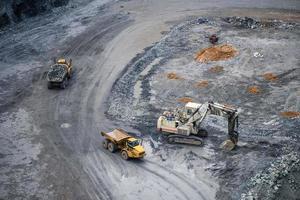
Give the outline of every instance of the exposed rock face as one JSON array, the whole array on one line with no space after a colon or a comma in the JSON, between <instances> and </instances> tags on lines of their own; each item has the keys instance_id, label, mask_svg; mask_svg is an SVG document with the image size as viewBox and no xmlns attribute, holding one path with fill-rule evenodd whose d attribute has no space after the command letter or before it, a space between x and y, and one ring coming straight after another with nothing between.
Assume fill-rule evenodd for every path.
<instances>
[{"instance_id":1,"label":"exposed rock face","mask_svg":"<svg viewBox=\"0 0 300 200\"><path fill-rule=\"evenodd\" d=\"M13 22L17 22L27 17L35 16L39 14L48 10L51 10L52 8L61 6L65 5L70 1L68 0L2 0L4 1L0 1L0 27L2 27Z\"/></svg>"}]
</instances>

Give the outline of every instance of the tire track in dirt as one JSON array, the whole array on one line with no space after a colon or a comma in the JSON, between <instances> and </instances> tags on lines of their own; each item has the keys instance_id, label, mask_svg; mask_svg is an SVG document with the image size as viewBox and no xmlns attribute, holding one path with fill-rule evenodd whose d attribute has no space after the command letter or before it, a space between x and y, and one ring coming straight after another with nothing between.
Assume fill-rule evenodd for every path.
<instances>
[{"instance_id":1,"label":"tire track in dirt","mask_svg":"<svg viewBox=\"0 0 300 200\"><path fill-rule=\"evenodd\" d=\"M162 177L164 180L169 179L169 174L171 174L174 178L179 180L183 183L189 187L196 193L204 200L206 200L206 199L203 193L200 191L192 184L187 180L187 177L182 176L184 175L179 175L179 174L163 166L153 162L145 159L144 161L146 165L152 165L151 169L152 168L159 168L159 170L157 170L158 172L153 171L154 170L151 170L147 167L145 165L139 166L149 171L152 171L155 173L153 174L159 174L160 177ZM160 172L164 172L168 175L160 175L162 174L157 173Z\"/></svg>"},{"instance_id":2,"label":"tire track in dirt","mask_svg":"<svg viewBox=\"0 0 300 200\"><path fill-rule=\"evenodd\" d=\"M116 76L121 70L118 65L111 66L110 60L114 55L120 39L115 39L110 45L103 54L104 59L96 66L103 66L109 69L102 69L101 67L101 71L107 72L104 76L100 73L96 73L91 79L90 78L92 87L90 87L82 102L82 114L80 117L82 126L89 126L94 127L98 120L102 126L104 125L103 129L108 128L112 128L108 125L112 123L105 118L104 113L105 109L99 107L99 103L102 107L109 91L106 89L112 86L101 88L100 86L105 83L112 79L115 80ZM196 193L198 198L205 199L204 195L194 186L184 179L173 172L171 174L169 170L158 165L154 165L154 169L159 166L159 170L156 171L152 170L146 166L140 165L134 166L122 160L115 155L109 156L109 160L105 160L106 165L111 165L118 166L121 174L127 176L131 170L136 169L136 173L142 174L146 171L151 174L150 178L154 176L159 178L163 181L164 185L169 185L175 188L175 191L178 191L185 199L189 199L193 198ZM99 165L101 156L104 150L99 150L102 152L97 154L97 156L93 155L94 159L89 160L91 165L88 168L89 171L108 171L104 168L108 167L103 165ZM130 28L125 31L125 35L131 33L135 30ZM185 190L189 191L189 195L179 187L183 185ZM151 180L156 180L155 178L151 178ZM109 180L106 180L106 184L109 181ZM112 184L115 181L111 180ZM91 122L87 120L92 119ZM167 177L171 175L172 178ZM90 106L93 109L89 109Z\"/></svg>"},{"instance_id":3,"label":"tire track in dirt","mask_svg":"<svg viewBox=\"0 0 300 200\"><path fill-rule=\"evenodd\" d=\"M81 73L76 75L76 80L80 82L70 81L73 82L65 91L50 91L53 93L58 93L54 99L50 97L48 107L52 112L48 112L47 121L54 121L53 132L55 132L56 137L61 137L63 142L60 142L59 147L49 139L49 142L62 160L70 166L70 172L74 177L83 175L79 180L83 188L89 195L88 199L114 199L105 181L100 178L92 176L94 172L92 168L90 169L86 168L83 158L86 154L100 147L90 142L96 137L92 134L96 132L92 122L87 119L86 120L82 120L86 115L82 116L82 113L90 113L90 106L77 106L78 104L82 104L80 97L85 96L86 88L90 86L80 87L81 80L88 79L88 80L95 75L86 66L90 61L79 57L85 47L89 49L85 54L91 54L94 50L93 46L97 46L97 41L100 43L104 43L103 39L109 32L112 36L115 31L123 28L128 22L120 20L112 24L108 23L106 28L99 31L98 27L87 34L84 37L80 36L76 38L70 47L65 51L64 56L72 58L78 58L74 64L75 72L80 69ZM71 123L71 127L67 129L60 128L61 124L66 122ZM70 153L70 156L65 155L66 151ZM87 174L88 178L84 178Z\"/></svg>"}]
</instances>

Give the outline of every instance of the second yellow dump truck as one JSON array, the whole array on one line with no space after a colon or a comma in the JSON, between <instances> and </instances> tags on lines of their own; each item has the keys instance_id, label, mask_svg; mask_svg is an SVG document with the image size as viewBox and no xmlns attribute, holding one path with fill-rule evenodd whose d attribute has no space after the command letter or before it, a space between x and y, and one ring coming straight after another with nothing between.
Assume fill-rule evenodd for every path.
<instances>
[{"instance_id":1,"label":"second yellow dump truck","mask_svg":"<svg viewBox=\"0 0 300 200\"><path fill-rule=\"evenodd\" d=\"M114 152L118 150L121 150L121 155L124 160L126 160L129 158L143 158L145 155L145 151L142 145L141 146L142 141L131 136L123 130L121 129L116 129L111 132L106 133L101 131L101 135L105 138L103 142L103 147L113 153Z\"/></svg>"},{"instance_id":2,"label":"second yellow dump truck","mask_svg":"<svg viewBox=\"0 0 300 200\"><path fill-rule=\"evenodd\" d=\"M71 58L68 62L67 60L62 58L55 61L55 64L51 66L47 74L48 88L49 89L51 89L55 87L59 87L63 89L64 89L67 87L69 79L71 78L73 66L72 68L72 60Z\"/></svg>"}]
</instances>

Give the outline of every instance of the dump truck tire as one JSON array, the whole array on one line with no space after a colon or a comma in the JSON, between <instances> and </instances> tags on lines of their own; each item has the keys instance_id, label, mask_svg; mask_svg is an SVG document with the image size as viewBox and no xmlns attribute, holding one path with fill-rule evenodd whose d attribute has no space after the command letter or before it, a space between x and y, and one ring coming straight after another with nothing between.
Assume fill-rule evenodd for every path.
<instances>
[{"instance_id":1,"label":"dump truck tire","mask_svg":"<svg viewBox=\"0 0 300 200\"><path fill-rule=\"evenodd\" d=\"M116 145L114 143L110 142L108 144L108 150L112 153L114 153L116 150Z\"/></svg>"},{"instance_id":2,"label":"dump truck tire","mask_svg":"<svg viewBox=\"0 0 300 200\"><path fill-rule=\"evenodd\" d=\"M67 87L67 79L65 78L61 84L60 86L63 90L64 89Z\"/></svg>"},{"instance_id":3,"label":"dump truck tire","mask_svg":"<svg viewBox=\"0 0 300 200\"><path fill-rule=\"evenodd\" d=\"M107 149L108 147L108 141L105 139L102 144L104 149Z\"/></svg>"},{"instance_id":4,"label":"dump truck tire","mask_svg":"<svg viewBox=\"0 0 300 200\"><path fill-rule=\"evenodd\" d=\"M48 82L47 85L48 89L52 89L53 87L51 82Z\"/></svg>"},{"instance_id":5,"label":"dump truck tire","mask_svg":"<svg viewBox=\"0 0 300 200\"><path fill-rule=\"evenodd\" d=\"M121 155L124 160L128 160L129 156L128 158L128 155L126 151L122 151L121 154Z\"/></svg>"}]
</instances>

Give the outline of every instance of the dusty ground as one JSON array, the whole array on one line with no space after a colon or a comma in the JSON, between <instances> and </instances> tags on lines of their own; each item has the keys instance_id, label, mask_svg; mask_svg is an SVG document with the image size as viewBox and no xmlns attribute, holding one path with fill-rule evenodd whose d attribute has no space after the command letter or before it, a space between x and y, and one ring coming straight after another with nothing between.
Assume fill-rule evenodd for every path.
<instances>
[{"instance_id":1,"label":"dusty ground","mask_svg":"<svg viewBox=\"0 0 300 200\"><path fill-rule=\"evenodd\" d=\"M51 13L27 20L0 32L1 108L0 199L231 199L236 199L256 197L264 199L286 198L295 199L299 196L299 118L285 118L279 113L289 111L299 112L299 25L299 5L298 1L257 1L251 2L241 1L237 4L232 1L213 2L183 1L129 1L109 2L96 0L85 5L78 3L68 7L59 8ZM165 144L163 139L155 133L155 121L160 112L174 104L183 105L177 100L183 97L190 98L195 101L213 100L238 106L241 110L240 143L235 151L228 153L221 152L218 147L225 137L224 122L216 118L208 118L205 125L210 134L203 148L187 146ZM108 131L116 127L121 127L144 138L148 156L142 161L124 162L119 156L108 153L101 148L100 130ZM47 90L44 73L54 57L69 56L74 60L75 74L67 90ZM195 53L209 45L205 36L215 31L220 37L220 43L229 43L235 46L239 54L230 60L208 63L199 63L193 60ZM224 21L223 16L254 16L259 19L279 19L292 22L291 27L272 27L252 29L237 27ZM272 81L265 79L264 73L273 73L279 78ZM254 94L247 92L250 86L258 86L260 92ZM167 73L176 73L181 79L167 79ZM194 85L204 81L200 88ZM218 65L222 68L212 68Z\"/></svg>"}]
</instances>

